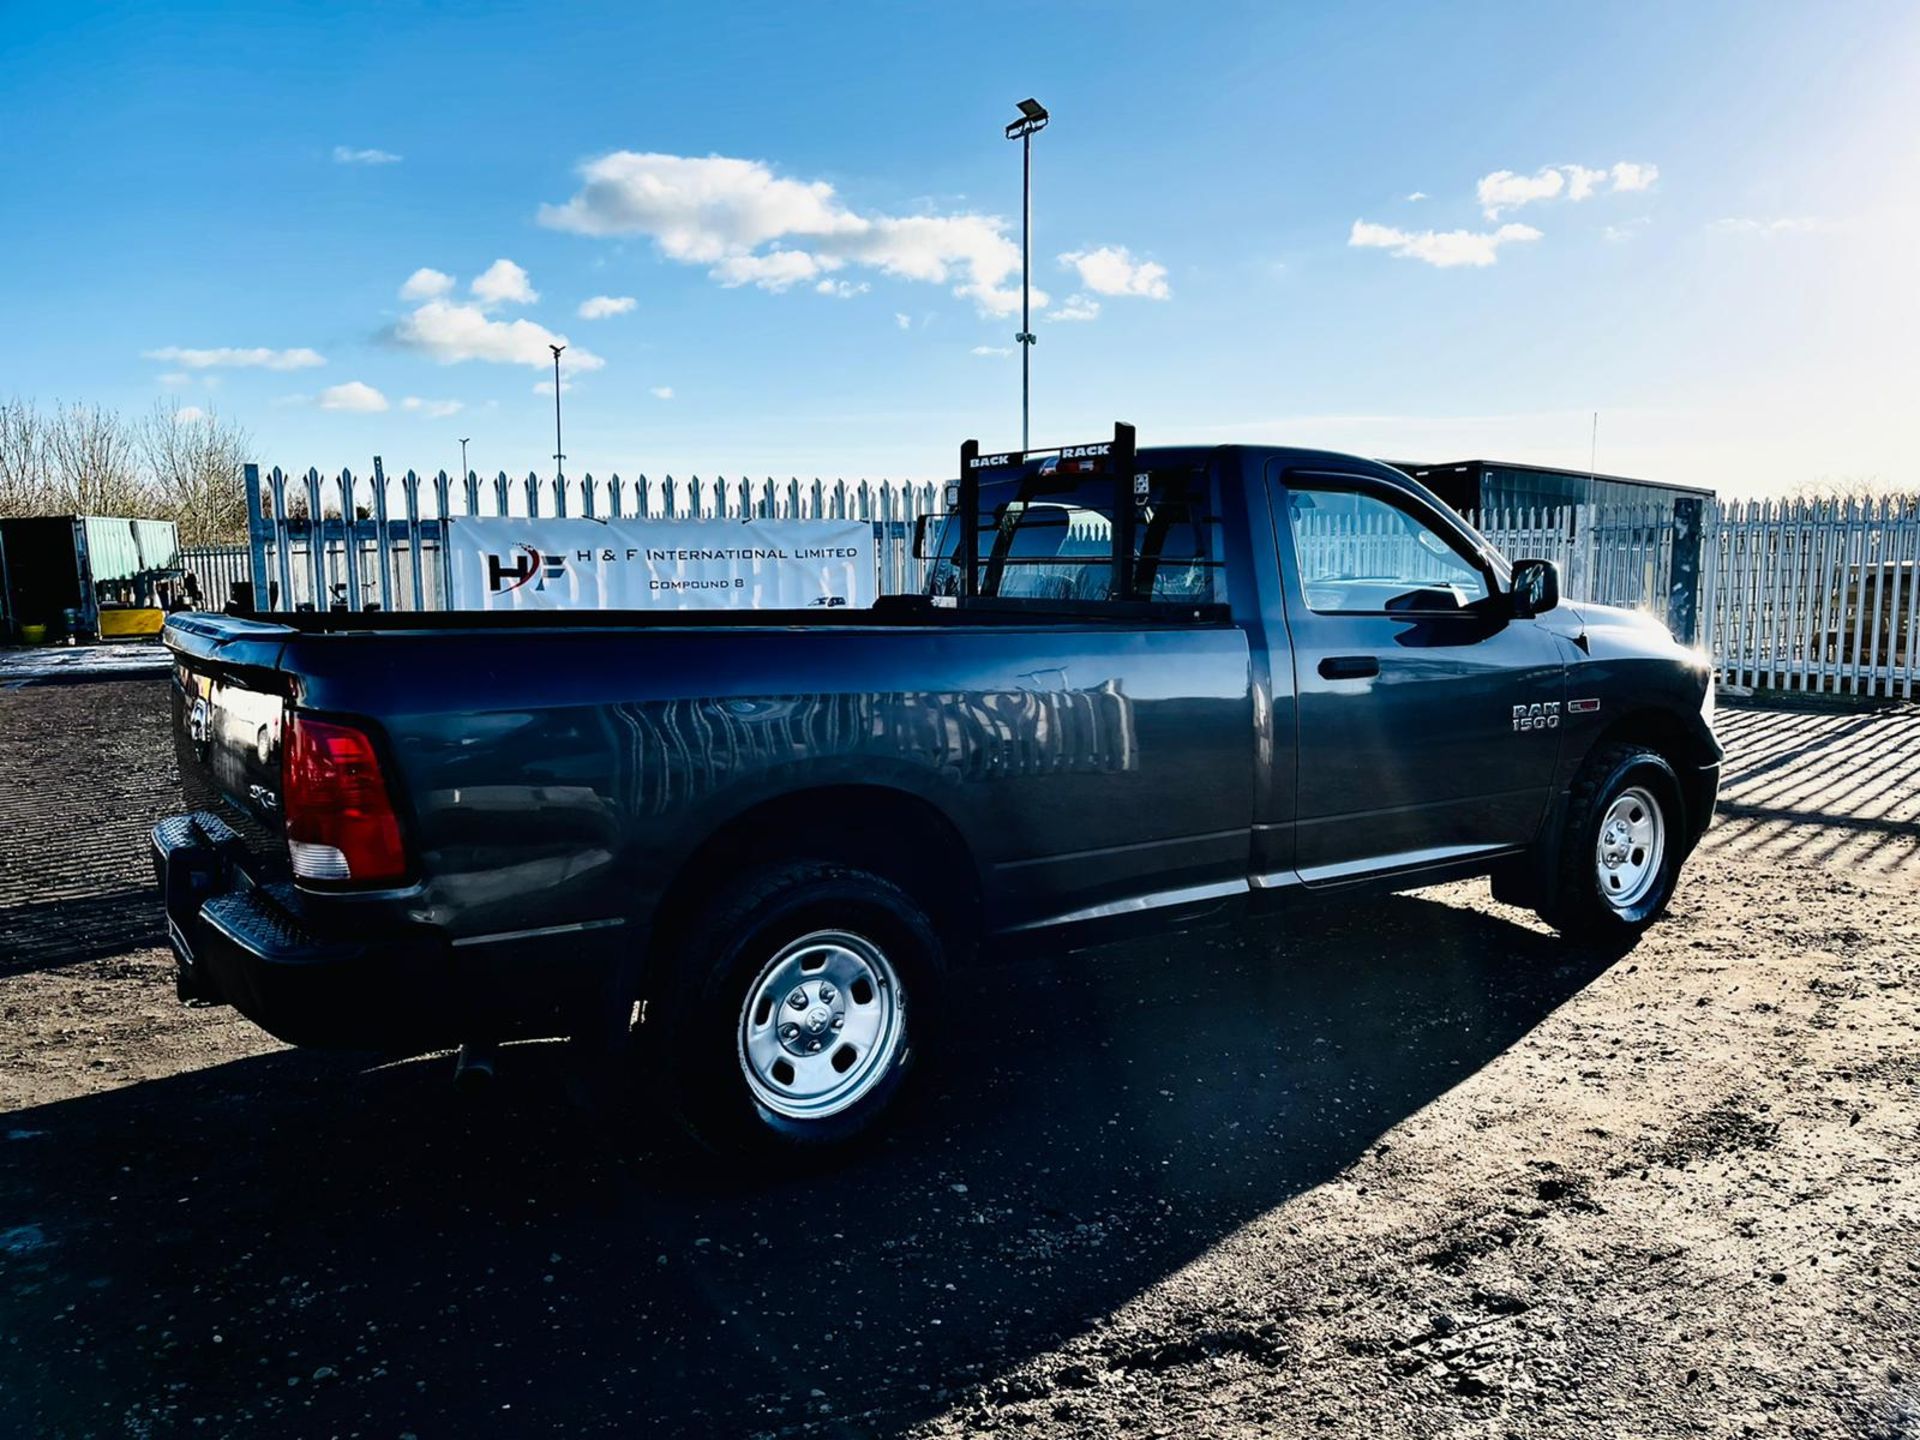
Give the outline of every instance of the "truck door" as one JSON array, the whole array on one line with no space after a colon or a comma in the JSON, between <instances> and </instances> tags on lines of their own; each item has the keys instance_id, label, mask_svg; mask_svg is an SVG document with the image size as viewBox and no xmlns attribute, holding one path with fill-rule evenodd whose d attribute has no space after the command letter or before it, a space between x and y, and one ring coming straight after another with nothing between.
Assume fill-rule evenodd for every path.
<instances>
[{"instance_id":1,"label":"truck door","mask_svg":"<svg viewBox=\"0 0 1920 1440\"><path fill-rule=\"evenodd\" d=\"M1410 489L1372 476L1294 471L1269 475L1293 649L1297 703L1296 869L1306 884L1328 883L1488 856L1530 842L1543 817L1557 763L1564 670L1557 639L1534 621L1509 615L1494 565L1457 520Z\"/></svg>"}]
</instances>

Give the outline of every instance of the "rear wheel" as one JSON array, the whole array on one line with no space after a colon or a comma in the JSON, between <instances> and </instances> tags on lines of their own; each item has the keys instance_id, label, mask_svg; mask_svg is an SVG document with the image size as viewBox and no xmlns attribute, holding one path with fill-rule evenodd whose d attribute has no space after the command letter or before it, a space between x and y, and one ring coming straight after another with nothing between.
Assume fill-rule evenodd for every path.
<instances>
[{"instance_id":1,"label":"rear wheel","mask_svg":"<svg viewBox=\"0 0 1920 1440\"><path fill-rule=\"evenodd\" d=\"M654 1092L666 1097L676 1118L707 1148L724 1153L787 1151L843 1145L870 1131L894 1108L924 1045L933 1010L930 1000L942 968L941 943L923 907L892 881L867 871L837 864L800 862L767 866L728 884L670 935L652 971L665 1001L648 1021Z\"/></svg>"},{"instance_id":2,"label":"rear wheel","mask_svg":"<svg viewBox=\"0 0 1920 1440\"><path fill-rule=\"evenodd\" d=\"M1587 761L1574 784L1561 846L1559 870L1552 895L1540 911L1570 941L1608 945L1631 944L1665 909L1673 894L1680 862L1683 815L1678 780L1668 762L1656 752L1638 745L1601 746Z\"/></svg>"}]
</instances>

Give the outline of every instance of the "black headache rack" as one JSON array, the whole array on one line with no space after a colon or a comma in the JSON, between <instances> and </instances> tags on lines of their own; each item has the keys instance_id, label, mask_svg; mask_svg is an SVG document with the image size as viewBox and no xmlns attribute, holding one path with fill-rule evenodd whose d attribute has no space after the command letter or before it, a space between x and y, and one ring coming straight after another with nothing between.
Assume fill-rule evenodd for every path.
<instances>
[{"instance_id":1,"label":"black headache rack","mask_svg":"<svg viewBox=\"0 0 1920 1440\"><path fill-rule=\"evenodd\" d=\"M1111 441L982 454L977 439L963 443L955 504L960 533L956 554L960 585L958 600L974 608L998 599L986 592L996 589L1010 535L1003 529L984 565L997 584L983 586L979 550L980 486L983 479L1017 474L1022 479L1018 500L1029 501L1044 483L1063 473L1110 474L1114 488L1111 535L1111 599L1066 604L1111 613L1113 605L1146 605L1135 594L1133 567L1137 511L1148 499L1148 476L1134 474L1137 451L1135 426L1116 420ZM1036 602L1008 599L998 603L1030 607ZM1063 602L1040 602L1051 610Z\"/></svg>"}]
</instances>

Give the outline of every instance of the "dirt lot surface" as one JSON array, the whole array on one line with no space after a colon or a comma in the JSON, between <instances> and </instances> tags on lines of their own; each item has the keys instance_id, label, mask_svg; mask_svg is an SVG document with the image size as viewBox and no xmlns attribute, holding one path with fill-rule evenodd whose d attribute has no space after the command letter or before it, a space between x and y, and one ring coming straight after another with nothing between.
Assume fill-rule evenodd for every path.
<instances>
[{"instance_id":1,"label":"dirt lot surface","mask_svg":"<svg viewBox=\"0 0 1920 1440\"><path fill-rule=\"evenodd\" d=\"M142 846L145 828L172 804L159 682L132 680L0 691L0 1432L53 1436L502 1434L1374 1436L1920 1436L1920 809L1920 718L1729 711L1728 817L1687 870L1674 914L1622 961L1569 954L1534 920L1463 884L1174 943L1109 948L969 978L959 999L1000 1016L997 1043L954 1054L892 1141L828 1174L725 1181L638 1136L608 1139L567 1105L554 1046L516 1047L488 1105L459 1103L444 1058L389 1064L284 1049L225 1011L176 1004Z\"/></svg>"}]
</instances>

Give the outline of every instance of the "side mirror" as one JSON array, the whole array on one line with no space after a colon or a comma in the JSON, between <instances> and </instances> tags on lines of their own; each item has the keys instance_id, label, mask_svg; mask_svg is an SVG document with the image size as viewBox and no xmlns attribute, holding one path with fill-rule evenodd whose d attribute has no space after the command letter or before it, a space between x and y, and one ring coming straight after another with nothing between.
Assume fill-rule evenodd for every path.
<instances>
[{"instance_id":1,"label":"side mirror","mask_svg":"<svg viewBox=\"0 0 1920 1440\"><path fill-rule=\"evenodd\" d=\"M1560 578L1556 562L1542 559L1528 559L1515 562L1512 568L1510 593L1511 611L1516 618L1529 618L1553 610L1560 602Z\"/></svg>"},{"instance_id":2,"label":"side mirror","mask_svg":"<svg viewBox=\"0 0 1920 1440\"><path fill-rule=\"evenodd\" d=\"M939 558L933 551L932 544L937 535L937 527L948 517L929 513L923 513L916 518L913 542L913 557L920 560L929 560Z\"/></svg>"}]
</instances>

